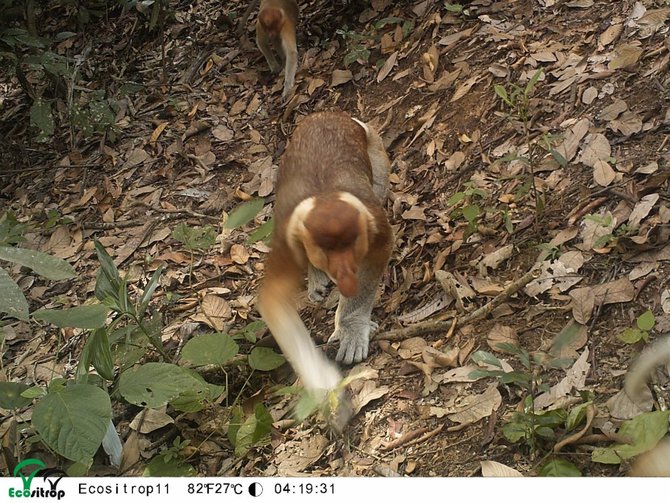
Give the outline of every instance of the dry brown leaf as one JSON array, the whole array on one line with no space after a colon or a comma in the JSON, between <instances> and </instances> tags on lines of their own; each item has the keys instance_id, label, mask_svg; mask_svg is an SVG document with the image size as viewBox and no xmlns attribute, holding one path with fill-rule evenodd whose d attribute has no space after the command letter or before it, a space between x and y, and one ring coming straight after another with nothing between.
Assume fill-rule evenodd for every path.
<instances>
[{"instance_id":1,"label":"dry brown leaf","mask_svg":"<svg viewBox=\"0 0 670 503\"><path fill-rule=\"evenodd\" d=\"M658 193L654 193L643 196L635 206L628 219L628 224L631 230L637 230L640 226L641 221L646 218L660 197Z\"/></svg>"},{"instance_id":2,"label":"dry brown leaf","mask_svg":"<svg viewBox=\"0 0 670 503\"><path fill-rule=\"evenodd\" d=\"M426 220L426 217L424 213L425 209L421 207L415 205L401 214L402 218L406 220Z\"/></svg>"},{"instance_id":3,"label":"dry brown leaf","mask_svg":"<svg viewBox=\"0 0 670 503\"><path fill-rule=\"evenodd\" d=\"M160 409L153 409L149 408L144 410L136 415L129 425L131 429L143 434L147 434L164 427L170 424L174 424L174 419L165 413L165 406Z\"/></svg>"},{"instance_id":4,"label":"dry brown leaf","mask_svg":"<svg viewBox=\"0 0 670 503\"><path fill-rule=\"evenodd\" d=\"M225 323L230 320L232 313L231 307L227 301L222 298L215 295L207 294L202 300L199 312L190 318L194 321L201 322L213 328L218 331L223 331L225 327Z\"/></svg>"},{"instance_id":5,"label":"dry brown leaf","mask_svg":"<svg viewBox=\"0 0 670 503\"><path fill-rule=\"evenodd\" d=\"M593 178L596 183L601 186L606 187L610 185L616 178L616 172L612 168L606 161L602 160L597 160L593 168Z\"/></svg>"},{"instance_id":6,"label":"dry brown leaf","mask_svg":"<svg viewBox=\"0 0 670 503\"><path fill-rule=\"evenodd\" d=\"M661 294L661 298L660 296L662 310L667 314L670 314L670 289L665 289Z\"/></svg>"},{"instance_id":7,"label":"dry brown leaf","mask_svg":"<svg viewBox=\"0 0 670 503\"><path fill-rule=\"evenodd\" d=\"M398 56L398 51L395 51L392 55L388 57L384 64L379 71L376 78L377 83L382 82L388 75L396 64Z\"/></svg>"},{"instance_id":8,"label":"dry brown leaf","mask_svg":"<svg viewBox=\"0 0 670 503\"><path fill-rule=\"evenodd\" d=\"M474 382L484 377L474 378L469 377L472 372L481 368L475 365L467 365L456 368L450 370L441 375L437 374L433 376L434 380L441 383L464 382Z\"/></svg>"},{"instance_id":9,"label":"dry brown leaf","mask_svg":"<svg viewBox=\"0 0 670 503\"><path fill-rule=\"evenodd\" d=\"M559 146L556 149L563 157L566 161L570 162L574 157L576 155L579 144L587 133L591 125L590 121L585 118L579 121L566 133L564 142Z\"/></svg>"},{"instance_id":10,"label":"dry brown leaf","mask_svg":"<svg viewBox=\"0 0 670 503\"><path fill-rule=\"evenodd\" d=\"M459 354L459 347L453 347L444 351L439 350L430 346L426 346L422 352L422 358L426 364L433 368L448 367L452 367L456 366Z\"/></svg>"},{"instance_id":11,"label":"dry brown leaf","mask_svg":"<svg viewBox=\"0 0 670 503\"><path fill-rule=\"evenodd\" d=\"M451 172L457 170L461 166L465 159L465 154L461 151L456 151L446 160L444 164L446 169Z\"/></svg>"},{"instance_id":12,"label":"dry brown leaf","mask_svg":"<svg viewBox=\"0 0 670 503\"><path fill-rule=\"evenodd\" d=\"M565 378L555 385L551 387L549 391L542 394L537 397L534 402L535 408L542 409L549 407L559 399L568 395L574 389L578 391L584 389L586 377L590 369L590 364L588 360L589 352L588 348L586 348L568 371Z\"/></svg>"},{"instance_id":13,"label":"dry brown leaf","mask_svg":"<svg viewBox=\"0 0 670 503\"><path fill-rule=\"evenodd\" d=\"M503 343L518 346L519 342L516 330L512 327L499 324L496 324L489 332L487 336L487 344L494 351L507 354L516 354L516 353L499 347L498 345Z\"/></svg>"},{"instance_id":14,"label":"dry brown leaf","mask_svg":"<svg viewBox=\"0 0 670 503\"><path fill-rule=\"evenodd\" d=\"M308 84L307 91L310 96L319 88L325 85L325 81L319 78L312 78L314 79L310 79Z\"/></svg>"},{"instance_id":15,"label":"dry brown leaf","mask_svg":"<svg viewBox=\"0 0 670 503\"><path fill-rule=\"evenodd\" d=\"M498 462L489 460L480 461L482 476L485 477L523 477L523 475L517 470Z\"/></svg>"},{"instance_id":16,"label":"dry brown leaf","mask_svg":"<svg viewBox=\"0 0 670 503\"><path fill-rule=\"evenodd\" d=\"M212 135L217 139L221 141L229 141L233 139L234 135L233 130L223 125L218 125L212 129Z\"/></svg>"},{"instance_id":17,"label":"dry brown leaf","mask_svg":"<svg viewBox=\"0 0 670 503\"><path fill-rule=\"evenodd\" d=\"M304 471L321 457L330 443L327 438L317 432L313 432L299 440L287 441L282 443L280 447L275 450L276 454L274 460L277 465L277 476L286 477L304 476Z\"/></svg>"},{"instance_id":18,"label":"dry brown leaf","mask_svg":"<svg viewBox=\"0 0 670 503\"><path fill-rule=\"evenodd\" d=\"M592 287L593 292L595 299L596 305L603 304L607 304L627 302L631 301L635 296L635 288L632 282L626 278L622 278L617 280L602 284Z\"/></svg>"},{"instance_id":19,"label":"dry brown leaf","mask_svg":"<svg viewBox=\"0 0 670 503\"><path fill-rule=\"evenodd\" d=\"M387 386L382 386L378 387L374 380L367 380L357 394L352 397L353 416L357 415L363 407L372 401L381 398L389 392L390 388Z\"/></svg>"},{"instance_id":20,"label":"dry brown leaf","mask_svg":"<svg viewBox=\"0 0 670 503\"><path fill-rule=\"evenodd\" d=\"M616 50L616 56L608 65L609 70L621 69L631 69L635 67L644 50L640 47L627 44L621 44Z\"/></svg>"},{"instance_id":21,"label":"dry brown leaf","mask_svg":"<svg viewBox=\"0 0 670 503\"><path fill-rule=\"evenodd\" d=\"M557 358L569 358L575 360L579 357L578 350L584 347L588 340L588 331L586 326L571 320L567 324L553 339L548 353Z\"/></svg>"},{"instance_id":22,"label":"dry brown leaf","mask_svg":"<svg viewBox=\"0 0 670 503\"><path fill-rule=\"evenodd\" d=\"M333 70L331 82L331 87L335 87L347 83L353 79L353 73L349 70Z\"/></svg>"},{"instance_id":23,"label":"dry brown leaf","mask_svg":"<svg viewBox=\"0 0 670 503\"><path fill-rule=\"evenodd\" d=\"M421 307L408 313L403 314L397 317L398 321L404 324L410 323L415 323L424 319L425 319L434 313L443 309L449 305L454 300L443 294Z\"/></svg>"},{"instance_id":24,"label":"dry brown leaf","mask_svg":"<svg viewBox=\"0 0 670 503\"><path fill-rule=\"evenodd\" d=\"M606 107L598 114L598 118L603 121L611 121L615 119L628 109L626 102L620 99L614 99L612 104L611 104Z\"/></svg>"},{"instance_id":25,"label":"dry brown leaf","mask_svg":"<svg viewBox=\"0 0 670 503\"><path fill-rule=\"evenodd\" d=\"M453 95L450 100L452 103L458 100L467 94L474 85L482 78L478 75L474 75L459 86L455 91Z\"/></svg>"},{"instance_id":26,"label":"dry brown leaf","mask_svg":"<svg viewBox=\"0 0 670 503\"><path fill-rule=\"evenodd\" d=\"M590 167L595 167L598 161L605 161L609 159L611 155L611 146L605 135L598 133L587 136L585 145L580 154L579 161Z\"/></svg>"},{"instance_id":27,"label":"dry brown leaf","mask_svg":"<svg viewBox=\"0 0 670 503\"><path fill-rule=\"evenodd\" d=\"M639 115L630 111L626 111L616 119L609 122L608 127L613 130L618 132L625 136L630 136L639 132L642 130L643 123Z\"/></svg>"},{"instance_id":28,"label":"dry brown leaf","mask_svg":"<svg viewBox=\"0 0 670 503\"><path fill-rule=\"evenodd\" d=\"M631 419L639 415L644 412L648 412L652 410L654 405L654 399L652 394L648 387L644 386L639 391L633 402L623 389L617 393L608 400L606 404L611 416L616 419L625 420Z\"/></svg>"},{"instance_id":29,"label":"dry brown leaf","mask_svg":"<svg viewBox=\"0 0 670 503\"><path fill-rule=\"evenodd\" d=\"M513 253L514 247L511 243L502 247L493 252L486 255L480 262L478 266L479 273L485 277L489 268L493 270L497 269L503 262L511 257Z\"/></svg>"},{"instance_id":30,"label":"dry brown leaf","mask_svg":"<svg viewBox=\"0 0 670 503\"><path fill-rule=\"evenodd\" d=\"M573 316L577 322L585 325L590 320L595 304L595 299L591 287L584 287L572 290L569 295L572 299L572 312Z\"/></svg>"},{"instance_id":31,"label":"dry brown leaf","mask_svg":"<svg viewBox=\"0 0 670 503\"><path fill-rule=\"evenodd\" d=\"M230 251L231 258L233 262L242 265L247 263L249 259L250 255L248 251L245 246L238 244L232 244Z\"/></svg>"},{"instance_id":32,"label":"dry brown leaf","mask_svg":"<svg viewBox=\"0 0 670 503\"><path fill-rule=\"evenodd\" d=\"M450 420L463 425L473 424L486 417L490 416L492 412L498 409L502 403L502 398L497 388L497 384L491 384L483 394L467 396L456 406L452 408L456 411L447 415Z\"/></svg>"},{"instance_id":33,"label":"dry brown leaf","mask_svg":"<svg viewBox=\"0 0 670 503\"><path fill-rule=\"evenodd\" d=\"M592 103L598 96L598 88L592 86L588 88L583 92L581 99L583 103L588 105Z\"/></svg>"},{"instance_id":34,"label":"dry brown leaf","mask_svg":"<svg viewBox=\"0 0 670 503\"><path fill-rule=\"evenodd\" d=\"M418 337L412 337L401 342L398 352L401 358L408 359L418 355L422 354L424 348L428 345L424 338Z\"/></svg>"},{"instance_id":35,"label":"dry brown leaf","mask_svg":"<svg viewBox=\"0 0 670 503\"><path fill-rule=\"evenodd\" d=\"M600 46L604 47L610 44L614 41L618 39L621 34L623 30L623 24L618 23L610 25L599 37L598 40Z\"/></svg>"}]
</instances>

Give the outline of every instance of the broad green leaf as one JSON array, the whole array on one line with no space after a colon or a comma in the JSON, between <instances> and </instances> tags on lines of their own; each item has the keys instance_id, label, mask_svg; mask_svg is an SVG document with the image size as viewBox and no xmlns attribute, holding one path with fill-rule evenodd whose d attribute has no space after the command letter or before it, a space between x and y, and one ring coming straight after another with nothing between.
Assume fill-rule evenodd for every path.
<instances>
[{"instance_id":1,"label":"broad green leaf","mask_svg":"<svg viewBox=\"0 0 670 503\"><path fill-rule=\"evenodd\" d=\"M641 315L637 318L636 322L637 326L640 330L647 331L652 330L655 325L655 318L651 310L647 310Z\"/></svg>"},{"instance_id":2,"label":"broad green leaf","mask_svg":"<svg viewBox=\"0 0 670 503\"><path fill-rule=\"evenodd\" d=\"M239 428L236 433L235 448L235 454L242 457L247 451L270 433L273 420L272 417L261 402L255 406L253 415L249 416Z\"/></svg>"},{"instance_id":3,"label":"broad green leaf","mask_svg":"<svg viewBox=\"0 0 670 503\"><path fill-rule=\"evenodd\" d=\"M345 56L343 62L346 67L355 62L359 60L366 62L368 61L371 54L370 50L364 46L360 45L355 45Z\"/></svg>"},{"instance_id":4,"label":"broad green leaf","mask_svg":"<svg viewBox=\"0 0 670 503\"><path fill-rule=\"evenodd\" d=\"M150 279L139 302L138 312L140 319L143 318L152 296L159 284L160 276L163 270L162 264L154 273Z\"/></svg>"},{"instance_id":5,"label":"broad green leaf","mask_svg":"<svg viewBox=\"0 0 670 503\"><path fill-rule=\"evenodd\" d=\"M510 100L508 96L507 91L504 86L500 85L494 85L494 90L495 94L499 96L507 105L512 106L512 102Z\"/></svg>"},{"instance_id":6,"label":"broad green leaf","mask_svg":"<svg viewBox=\"0 0 670 503\"><path fill-rule=\"evenodd\" d=\"M474 362L478 364L482 363L495 366L502 369L502 364L499 359L492 354L488 352L482 350L478 350L473 353L470 358Z\"/></svg>"},{"instance_id":7,"label":"broad green leaf","mask_svg":"<svg viewBox=\"0 0 670 503\"><path fill-rule=\"evenodd\" d=\"M553 477L578 477L583 476L579 470L574 464L562 459L553 459L546 463L542 468L540 472L540 476Z\"/></svg>"},{"instance_id":8,"label":"broad green leaf","mask_svg":"<svg viewBox=\"0 0 670 503\"><path fill-rule=\"evenodd\" d=\"M90 342L91 346L91 363L98 373L105 379L110 381L114 379L114 365L107 333L106 329L102 328L94 331L89 337L87 344Z\"/></svg>"},{"instance_id":9,"label":"broad green leaf","mask_svg":"<svg viewBox=\"0 0 670 503\"><path fill-rule=\"evenodd\" d=\"M75 384L64 388L58 392L50 393L35 405L32 416L32 423L45 443L52 449L65 458L82 463L85 463L93 457L100 446L108 426L112 412L110 399L108 394L96 386L85 384Z\"/></svg>"},{"instance_id":10,"label":"broad green leaf","mask_svg":"<svg viewBox=\"0 0 670 503\"><path fill-rule=\"evenodd\" d=\"M201 382L193 377L187 370L173 364L165 363L151 362L132 369L127 370L120 375L118 389L122 396L129 402L143 407L158 408L178 398L181 394L191 390L200 390L204 387Z\"/></svg>"},{"instance_id":11,"label":"broad green leaf","mask_svg":"<svg viewBox=\"0 0 670 503\"><path fill-rule=\"evenodd\" d=\"M230 213L225 225L225 228L230 229L234 229L242 226L254 219L256 215L260 212L263 207L265 202L263 198L257 198L244 203Z\"/></svg>"},{"instance_id":12,"label":"broad green leaf","mask_svg":"<svg viewBox=\"0 0 670 503\"><path fill-rule=\"evenodd\" d=\"M39 140L43 140L54 134L54 122L51 109L51 104L41 99L37 99L32 105L30 111L30 122L32 126L37 127L40 131L38 138Z\"/></svg>"},{"instance_id":13,"label":"broad green leaf","mask_svg":"<svg viewBox=\"0 0 670 503\"><path fill-rule=\"evenodd\" d=\"M231 408L231 412L230 421L228 428L227 435L229 440L233 446L236 446L237 434L244 421L244 413L241 406L237 405Z\"/></svg>"},{"instance_id":14,"label":"broad green leaf","mask_svg":"<svg viewBox=\"0 0 670 503\"><path fill-rule=\"evenodd\" d=\"M252 244L262 240L267 241L272 234L274 230L274 218L270 218L269 220L260 225L257 229L250 233L246 241L248 244Z\"/></svg>"},{"instance_id":15,"label":"broad green leaf","mask_svg":"<svg viewBox=\"0 0 670 503\"><path fill-rule=\"evenodd\" d=\"M457 192L454 194L448 199L447 204L448 206L452 206L460 202L461 201L465 198L465 193L463 192Z\"/></svg>"},{"instance_id":16,"label":"broad green leaf","mask_svg":"<svg viewBox=\"0 0 670 503\"><path fill-rule=\"evenodd\" d=\"M279 367L286 362L285 358L275 352L270 348L260 347L256 347L249 353L248 362L252 369L264 371L269 371Z\"/></svg>"},{"instance_id":17,"label":"broad green leaf","mask_svg":"<svg viewBox=\"0 0 670 503\"><path fill-rule=\"evenodd\" d=\"M543 72L542 69L538 69L531 78L527 84L525 90L525 95L527 96L531 94L534 89L536 84L541 76Z\"/></svg>"},{"instance_id":18,"label":"broad green leaf","mask_svg":"<svg viewBox=\"0 0 670 503\"><path fill-rule=\"evenodd\" d=\"M45 397L48 391L44 388L37 386L33 386L26 390L21 393L22 397L30 399L39 398Z\"/></svg>"},{"instance_id":19,"label":"broad green leaf","mask_svg":"<svg viewBox=\"0 0 670 503\"><path fill-rule=\"evenodd\" d=\"M32 317L38 320L53 324L61 328L66 327L72 327L86 329L96 329L105 326L106 321L109 308L102 304L93 304L78 306L73 308L55 309L42 309L34 312Z\"/></svg>"},{"instance_id":20,"label":"broad green leaf","mask_svg":"<svg viewBox=\"0 0 670 503\"><path fill-rule=\"evenodd\" d=\"M295 407L293 414L298 421L302 421L308 417L318 409L320 401L318 397L313 393L306 391L305 390L298 400Z\"/></svg>"},{"instance_id":21,"label":"broad green leaf","mask_svg":"<svg viewBox=\"0 0 670 503\"><path fill-rule=\"evenodd\" d=\"M576 340L584 335L583 333L586 331L586 327L572 320L553 338L549 352L553 355L560 355L563 349L573 344Z\"/></svg>"},{"instance_id":22,"label":"broad green leaf","mask_svg":"<svg viewBox=\"0 0 670 503\"><path fill-rule=\"evenodd\" d=\"M266 329L266 325L264 321L258 320L250 323L240 330L233 335L233 339L238 339L242 337L251 343L255 343L257 340L257 334L262 331Z\"/></svg>"},{"instance_id":23,"label":"broad green leaf","mask_svg":"<svg viewBox=\"0 0 670 503\"><path fill-rule=\"evenodd\" d=\"M633 344L638 342L644 338L644 332L636 328L626 328L623 333L618 336L620 340L628 344Z\"/></svg>"},{"instance_id":24,"label":"broad green leaf","mask_svg":"<svg viewBox=\"0 0 670 503\"><path fill-rule=\"evenodd\" d=\"M216 231L213 226L209 225L201 227L190 227L184 223L180 223L174 230L172 234L173 238L183 243L189 250L202 250L207 249L213 245L216 241Z\"/></svg>"},{"instance_id":25,"label":"broad green leaf","mask_svg":"<svg viewBox=\"0 0 670 503\"><path fill-rule=\"evenodd\" d=\"M206 334L195 337L187 342L182 351L182 359L188 361L195 366L199 366L212 364L217 365L222 365L239 353L239 346L229 335L221 333L215 333L213 334Z\"/></svg>"},{"instance_id":26,"label":"broad green leaf","mask_svg":"<svg viewBox=\"0 0 670 503\"><path fill-rule=\"evenodd\" d=\"M515 443L529 436L529 429L527 425L514 422L511 422L503 425L502 430L503 434L510 442Z\"/></svg>"},{"instance_id":27,"label":"broad green leaf","mask_svg":"<svg viewBox=\"0 0 670 503\"><path fill-rule=\"evenodd\" d=\"M465 219L469 222L473 222L477 219L481 212L480 206L473 204L468 204L462 208L462 212Z\"/></svg>"},{"instance_id":28,"label":"broad green leaf","mask_svg":"<svg viewBox=\"0 0 670 503\"><path fill-rule=\"evenodd\" d=\"M0 259L16 263L31 269L36 273L50 280L60 280L74 277L76 274L74 268L67 262L59 258L37 251L28 249L13 247L0 246Z\"/></svg>"},{"instance_id":29,"label":"broad green leaf","mask_svg":"<svg viewBox=\"0 0 670 503\"><path fill-rule=\"evenodd\" d=\"M119 291L125 288L125 283L121 279L118 270L111 257L99 241L95 240L95 246L98 258L101 268L97 276L95 291L95 296L102 302L115 310L123 312L119 295Z\"/></svg>"},{"instance_id":30,"label":"broad green leaf","mask_svg":"<svg viewBox=\"0 0 670 503\"><path fill-rule=\"evenodd\" d=\"M203 409L206 401L216 399L225 391L225 387L207 383L202 376L192 369L184 369L196 380L200 383L199 387L187 390L182 393L175 399L170 402L173 407L182 412L196 412Z\"/></svg>"},{"instance_id":31,"label":"broad green leaf","mask_svg":"<svg viewBox=\"0 0 670 503\"><path fill-rule=\"evenodd\" d=\"M596 448L592 453L592 461L607 464L618 464L623 460L629 459L637 455L647 451L655 447L659 440L665 436L668 432L668 419L670 415L670 411L655 411L642 414L634 418L623 423L617 434L623 437L627 437L631 439L631 444L616 444L612 446L603 448Z\"/></svg>"},{"instance_id":32,"label":"broad green leaf","mask_svg":"<svg viewBox=\"0 0 670 503\"><path fill-rule=\"evenodd\" d=\"M169 461L166 461L164 456L159 454L152 459L146 467L143 473L143 476L148 477L194 477L198 475L196 470L190 465L177 458L174 458Z\"/></svg>"},{"instance_id":33,"label":"broad green leaf","mask_svg":"<svg viewBox=\"0 0 670 503\"><path fill-rule=\"evenodd\" d=\"M32 399L22 396L22 393L31 388L27 384L15 382L0 382L0 408L9 409L19 409L32 403Z\"/></svg>"},{"instance_id":34,"label":"broad green leaf","mask_svg":"<svg viewBox=\"0 0 670 503\"><path fill-rule=\"evenodd\" d=\"M0 292L3 292L0 296L0 313L6 313L10 316L28 322L29 308L26 298L20 288L12 279L4 269L0 268Z\"/></svg>"},{"instance_id":35,"label":"broad green leaf","mask_svg":"<svg viewBox=\"0 0 670 503\"><path fill-rule=\"evenodd\" d=\"M585 403L580 404L572 408L569 412L566 422L566 430L571 431L577 427L583 421L586 416L586 409L593 403L589 401Z\"/></svg>"}]
</instances>

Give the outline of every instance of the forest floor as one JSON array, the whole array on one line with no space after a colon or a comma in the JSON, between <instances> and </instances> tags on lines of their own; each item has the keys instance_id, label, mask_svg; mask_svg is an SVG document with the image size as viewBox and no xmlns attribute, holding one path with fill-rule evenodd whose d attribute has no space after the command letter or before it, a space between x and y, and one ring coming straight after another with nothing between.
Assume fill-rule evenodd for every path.
<instances>
[{"instance_id":1,"label":"forest floor","mask_svg":"<svg viewBox=\"0 0 670 503\"><path fill-rule=\"evenodd\" d=\"M141 474L146 461L178 437L190 441L188 461L200 475L359 475L466 476L512 469L527 475L574 469L587 476L626 474L630 462L596 462L621 438L615 431L634 415L621 401L624 374L646 342L670 330L670 42L670 5L664 0L474 0L459 7L433 1L302 2L298 39L300 63L294 96L285 106L280 100L281 85L253 44L253 16L242 40L235 32L246 2L202 0L174 3L161 35L148 35L129 13L110 18L59 43L53 50L78 60L78 71L89 87L115 97L114 133L83 133L74 126L57 127L51 138L39 143L28 116L29 99L15 78L3 83L0 130L5 140L0 159L0 197L4 208L31 225L24 245L68 260L79 273L75 281L50 284L18 268L10 270L29 297L31 308L81 304L93 297L97 262L92 238L98 238L132 284L140 284L163 263L165 267L154 302L163 319L162 339L167 352L176 354L189 336L205 331L236 331L256 319L255 298L269 245L246 240L271 215L274 172L295 124L314 110L342 110L379 128L393 164L388 212L396 236L395 249L372 316L380 323L367 360L352 370L366 377L351 384L355 415L342 435L336 435L316 416L298 424L291 420L292 398L272 392L295 381L288 366L263 374L242 365L227 369L228 397L249 410L263 401L275 420L270 438L237 456L227 436L228 400L189 414L168 409L169 423L133 438L137 461L124 473ZM54 375L71 376L83 344L81 332L16 321L7 327L1 379L44 385ZM324 342L332 332L336 294L317 307L302 300L301 316L317 341ZM180 222L217 228L217 244L192 255L172 235ZM266 204L251 223L232 231L221 228L222 215L259 196ZM443 324L417 335L394 330L440 319L460 318L500 296L489 313L469 323ZM659 369L641 410L665 409L670 398L668 374ZM114 401L114 423L125 443L138 408ZM116 474L100 455L90 473ZM55 33L67 28L52 12L45 30ZM509 293L504 289L533 270L533 280ZM53 97L60 118L68 107L67 94ZM224 374L214 371L207 379L223 384Z\"/></svg>"}]
</instances>

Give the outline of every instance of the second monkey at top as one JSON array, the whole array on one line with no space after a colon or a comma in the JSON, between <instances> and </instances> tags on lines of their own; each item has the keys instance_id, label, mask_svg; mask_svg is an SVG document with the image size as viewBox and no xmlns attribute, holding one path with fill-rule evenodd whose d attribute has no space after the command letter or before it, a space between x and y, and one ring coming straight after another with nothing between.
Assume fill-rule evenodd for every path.
<instances>
[{"instance_id":1,"label":"second monkey at top","mask_svg":"<svg viewBox=\"0 0 670 503\"><path fill-rule=\"evenodd\" d=\"M283 64L284 68L284 82L282 98L286 99L293 87L297 67L298 57L296 37L296 28L299 17L299 12L296 0L262 0L256 24L256 37L257 45L265 57L272 72L279 73ZM277 60L276 54L281 60L281 65Z\"/></svg>"}]
</instances>

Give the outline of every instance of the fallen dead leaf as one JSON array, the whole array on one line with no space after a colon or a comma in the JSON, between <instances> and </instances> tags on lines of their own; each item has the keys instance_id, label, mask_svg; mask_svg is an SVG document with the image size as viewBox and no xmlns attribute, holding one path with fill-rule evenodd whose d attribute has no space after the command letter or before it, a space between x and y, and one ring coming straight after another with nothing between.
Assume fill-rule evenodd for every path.
<instances>
[{"instance_id":1,"label":"fallen dead leaf","mask_svg":"<svg viewBox=\"0 0 670 503\"><path fill-rule=\"evenodd\" d=\"M154 409L148 408L137 414L130 424L130 428L143 434L147 434L164 427L170 424L174 424L174 419L165 413L165 406L160 409Z\"/></svg>"},{"instance_id":2,"label":"fallen dead leaf","mask_svg":"<svg viewBox=\"0 0 670 503\"><path fill-rule=\"evenodd\" d=\"M487 336L487 344L493 351L509 354L516 354L516 353L499 347L498 344L510 344L518 347L518 336L516 330L512 327L499 324L495 324L493 328L489 332Z\"/></svg>"},{"instance_id":3,"label":"fallen dead leaf","mask_svg":"<svg viewBox=\"0 0 670 503\"><path fill-rule=\"evenodd\" d=\"M635 296L635 288L632 282L626 278L622 278L617 280L595 286L592 289L596 304L607 304L627 302L631 301Z\"/></svg>"},{"instance_id":4,"label":"fallen dead leaf","mask_svg":"<svg viewBox=\"0 0 670 503\"><path fill-rule=\"evenodd\" d=\"M656 203L659 199L659 194L655 193L643 196L635 206L628 219L628 224L631 230L637 230L640 226L641 221L646 218Z\"/></svg>"},{"instance_id":5,"label":"fallen dead leaf","mask_svg":"<svg viewBox=\"0 0 670 503\"><path fill-rule=\"evenodd\" d=\"M593 178L596 183L601 186L606 187L610 185L616 178L616 172L612 168L609 163L603 160L597 160L593 168Z\"/></svg>"},{"instance_id":6,"label":"fallen dead leaf","mask_svg":"<svg viewBox=\"0 0 670 503\"><path fill-rule=\"evenodd\" d=\"M534 404L537 409L544 409L549 407L554 404L557 400L568 395L574 389L578 391L584 389L586 377L590 369L590 364L588 361L589 351L587 347L568 371L566 377L562 379L559 383L551 387L549 391L540 395L535 399Z\"/></svg>"},{"instance_id":7,"label":"fallen dead leaf","mask_svg":"<svg viewBox=\"0 0 670 503\"><path fill-rule=\"evenodd\" d=\"M595 298L591 287L584 287L572 290L569 294L572 299L572 312L573 316L578 323L585 325L590 320L595 304Z\"/></svg>"},{"instance_id":8,"label":"fallen dead leaf","mask_svg":"<svg viewBox=\"0 0 670 503\"><path fill-rule=\"evenodd\" d=\"M331 87L335 87L350 82L353 78L353 73L349 70L334 70L332 74L331 83Z\"/></svg>"},{"instance_id":9,"label":"fallen dead leaf","mask_svg":"<svg viewBox=\"0 0 670 503\"><path fill-rule=\"evenodd\" d=\"M484 393L477 395L464 396L463 400L453 407L454 412L448 414L448 418L452 421L465 425L473 424L486 417L490 416L492 412L498 409L502 403L502 398L495 383L490 385Z\"/></svg>"},{"instance_id":10,"label":"fallen dead leaf","mask_svg":"<svg viewBox=\"0 0 670 503\"><path fill-rule=\"evenodd\" d=\"M517 470L498 462L489 460L485 460L480 462L482 474L483 477L523 477L523 475Z\"/></svg>"},{"instance_id":11,"label":"fallen dead leaf","mask_svg":"<svg viewBox=\"0 0 670 503\"><path fill-rule=\"evenodd\" d=\"M359 391L352 398L353 416L357 415L363 407L372 401L381 398L389 392L390 388L387 386L378 386L374 380L367 380Z\"/></svg>"},{"instance_id":12,"label":"fallen dead leaf","mask_svg":"<svg viewBox=\"0 0 670 503\"><path fill-rule=\"evenodd\" d=\"M621 44L616 50L616 55L608 65L609 70L624 69L631 69L635 67L643 52L642 47L626 44Z\"/></svg>"}]
</instances>

